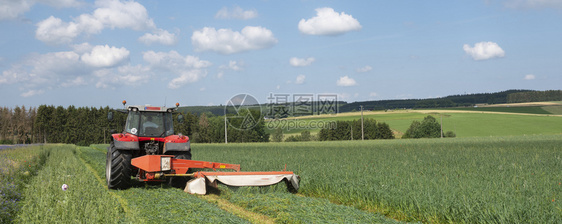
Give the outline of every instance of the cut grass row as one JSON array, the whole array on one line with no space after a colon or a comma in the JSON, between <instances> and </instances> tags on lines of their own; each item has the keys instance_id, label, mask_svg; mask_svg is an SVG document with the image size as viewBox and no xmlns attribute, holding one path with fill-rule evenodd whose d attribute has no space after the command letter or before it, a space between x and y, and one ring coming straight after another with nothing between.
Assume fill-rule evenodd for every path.
<instances>
[{"instance_id":1,"label":"cut grass row","mask_svg":"<svg viewBox=\"0 0 562 224\"><path fill-rule=\"evenodd\" d=\"M562 221L562 184L562 174L556 171L562 166L561 135L544 136L488 137L453 139L431 139L409 140L282 143L250 144L193 144L193 157L201 160L218 161L242 164L242 170L281 170L286 163L287 169L294 171L302 177L301 187L300 191L303 195L327 199L331 201L371 211L375 211L400 220L431 222L458 222L471 223L492 222L515 223L558 223Z\"/></svg>"}]
</instances>

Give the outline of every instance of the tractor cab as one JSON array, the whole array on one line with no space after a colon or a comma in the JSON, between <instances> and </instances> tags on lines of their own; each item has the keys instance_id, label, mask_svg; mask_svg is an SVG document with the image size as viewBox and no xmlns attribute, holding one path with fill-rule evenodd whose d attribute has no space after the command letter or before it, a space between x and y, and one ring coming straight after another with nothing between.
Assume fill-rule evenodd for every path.
<instances>
[{"instance_id":1,"label":"tractor cab","mask_svg":"<svg viewBox=\"0 0 562 224\"><path fill-rule=\"evenodd\" d=\"M142 107L136 106L130 106L126 109L128 110L128 115L125 127L125 132L140 137L164 137L169 136L174 134L172 113L174 109L168 109L164 107L156 107L146 106Z\"/></svg>"}]
</instances>

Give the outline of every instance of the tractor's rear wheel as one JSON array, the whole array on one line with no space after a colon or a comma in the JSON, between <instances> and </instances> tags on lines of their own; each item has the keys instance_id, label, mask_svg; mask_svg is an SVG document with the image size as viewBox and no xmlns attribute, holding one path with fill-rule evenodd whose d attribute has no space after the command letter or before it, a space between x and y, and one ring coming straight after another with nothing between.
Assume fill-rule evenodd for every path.
<instances>
[{"instance_id":1,"label":"tractor's rear wheel","mask_svg":"<svg viewBox=\"0 0 562 224\"><path fill-rule=\"evenodd\" d=\"M170 177L168 182L170 186L177 188L185 188L187 181L191 178L187 177ZM180 159L191 160L191 152L189 151L183 151L179 152L170 152L166 154L174 155L175 157L173 158L177 159ZM191 169L190 168L187 172L187 173L191 173Z\"/></svg>"},{"instance_id":2,"label":"tractor's rear wheel","mask_svg":"<svg viewBox=\"0 0 562 224\"><path fill-rule=\"evenodd\" d=\"M132 155L130 151L121 150L115 149L113 141L108 149L106 161L106 178L107 184L109 189L126 189L131 187L131 175L132 171L131 162Z\"/></svg>"}]
</instances>

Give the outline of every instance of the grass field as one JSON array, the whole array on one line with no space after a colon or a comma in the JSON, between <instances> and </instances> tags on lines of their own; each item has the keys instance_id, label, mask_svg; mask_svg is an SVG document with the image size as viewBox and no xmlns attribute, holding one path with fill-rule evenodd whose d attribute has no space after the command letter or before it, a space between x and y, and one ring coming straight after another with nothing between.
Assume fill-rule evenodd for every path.
<instances>
[{"instance_id":1,"label":"grass field","mask_svg":"<svg viewBox=\"0 0 562 224\"><path fill-rule=\"evenodd\" d=\"M91 147L78 147L71 145L60 145L52 149L44 167L31 182L23 193L25 197L21 211L17 213L16 223L253 223L279 222L284 223L304 223L308 222L325 223L337 223L354 221L364 223L397 223L381 215L342 205L334 204L326 199L306 197L291 194L286 191L285 186L269 188L265 191L261 188L246 188L242 190L221 187L222 195L197 196L185 193L182 189L173 188L163 184L147 184L139 183L127 190L107 190L105 183L105 149L107 145L95 145ZM61 189L62 184L67 184L70 188L65 191Z\"/></svg>"},{"instance_id":2,"label":"grass field","mask_svg":"<svg viewBox=\"0 0 562 224\"><path fill-rule=\"evenodd\" d=\"M22 206L16 217L16 223L207 223L395 223L401 221L441 223L562 223L562 174L556 171L562 167L562 135L533 135L529 136L487 137L474 137L446 139L385 140L321 142L221 144L192 144L193 159L241 164L243 171L268 171L281 170L286 167L301 176L301 188L298 194L288 193L284 184L267 187L254 187L234 188L222 186L220 195L195 196L163 184L138 184L128 190L107 190L104 174L106 145L94 145L90 147L78 147L71 145L52 145L44 165L24 188ZM66 192L60 188L65 182L70 187ZM11 159L15 154L5 158Z\"/></svg>"},{"instance_id":3,"label":"grass field","mask_svg":"<svg viewBox=\"0 0 562 224\"><path fill-rule=\"evenodd\" d=\"M443 223L448 222L476 223L489 222L514 223L558 223L562 221L561 203L562 191L562 174L556 172L562 165L562 152L559 147L562 143L562 135L546 136L488 137L478 137L458 139L435 139L287 143L251 144L237 144L221 145L217 144L193 145L195 159L236 163L242 164L242 170L281 170L286 163L288 170L293 170L302 177L301 194L310 197L324 198L334 202L384 214L399 220Z\"/></svg>"},{"instance_id":4,"label":"grass field","mask_svg":"<svg viewBox=\"0 0 562 224\"><path fill-rule=\"evenodd\" d=\"M0 223L8 223L12 222L20 211L22 202L24 198L23 193L27 184L28 184L41 168L49 155L50 147L34 146L27 146L29 147L9 148L0 149Z\"/></svg>"}]
</instances>

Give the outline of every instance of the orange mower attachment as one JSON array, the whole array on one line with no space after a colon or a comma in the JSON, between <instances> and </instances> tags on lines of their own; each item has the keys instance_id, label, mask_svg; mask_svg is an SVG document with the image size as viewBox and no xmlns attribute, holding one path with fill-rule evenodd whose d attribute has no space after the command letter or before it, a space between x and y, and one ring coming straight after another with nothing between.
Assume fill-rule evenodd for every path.
<instances>
[{"instance_id":1,"label":"orange mower attachment","mask_svg":"<svg viewBox=\"0 0 562 224\"><path fill-rule=\"evenodd\" d=\"M136 178L141 181L165 181L166 177L193 177L187 183L184 191L193 194L206 194L206 186L217 188L218 182L230 186L266 186L276 184L284 180L290 192L297 192L299 187L300 177L289 171L248 172L240 172L240 165L236 164L231 164L201 161L180 159L176 159L171 155L147 155L131 159L131 164L139 169L139 173ZM191 173L187 173L190 168L206 168L213 169L215 172L211 171L202 171ZM236 171L234 172L217 172L216 169L228 169Z\"/></svg>"}]
</instances>

